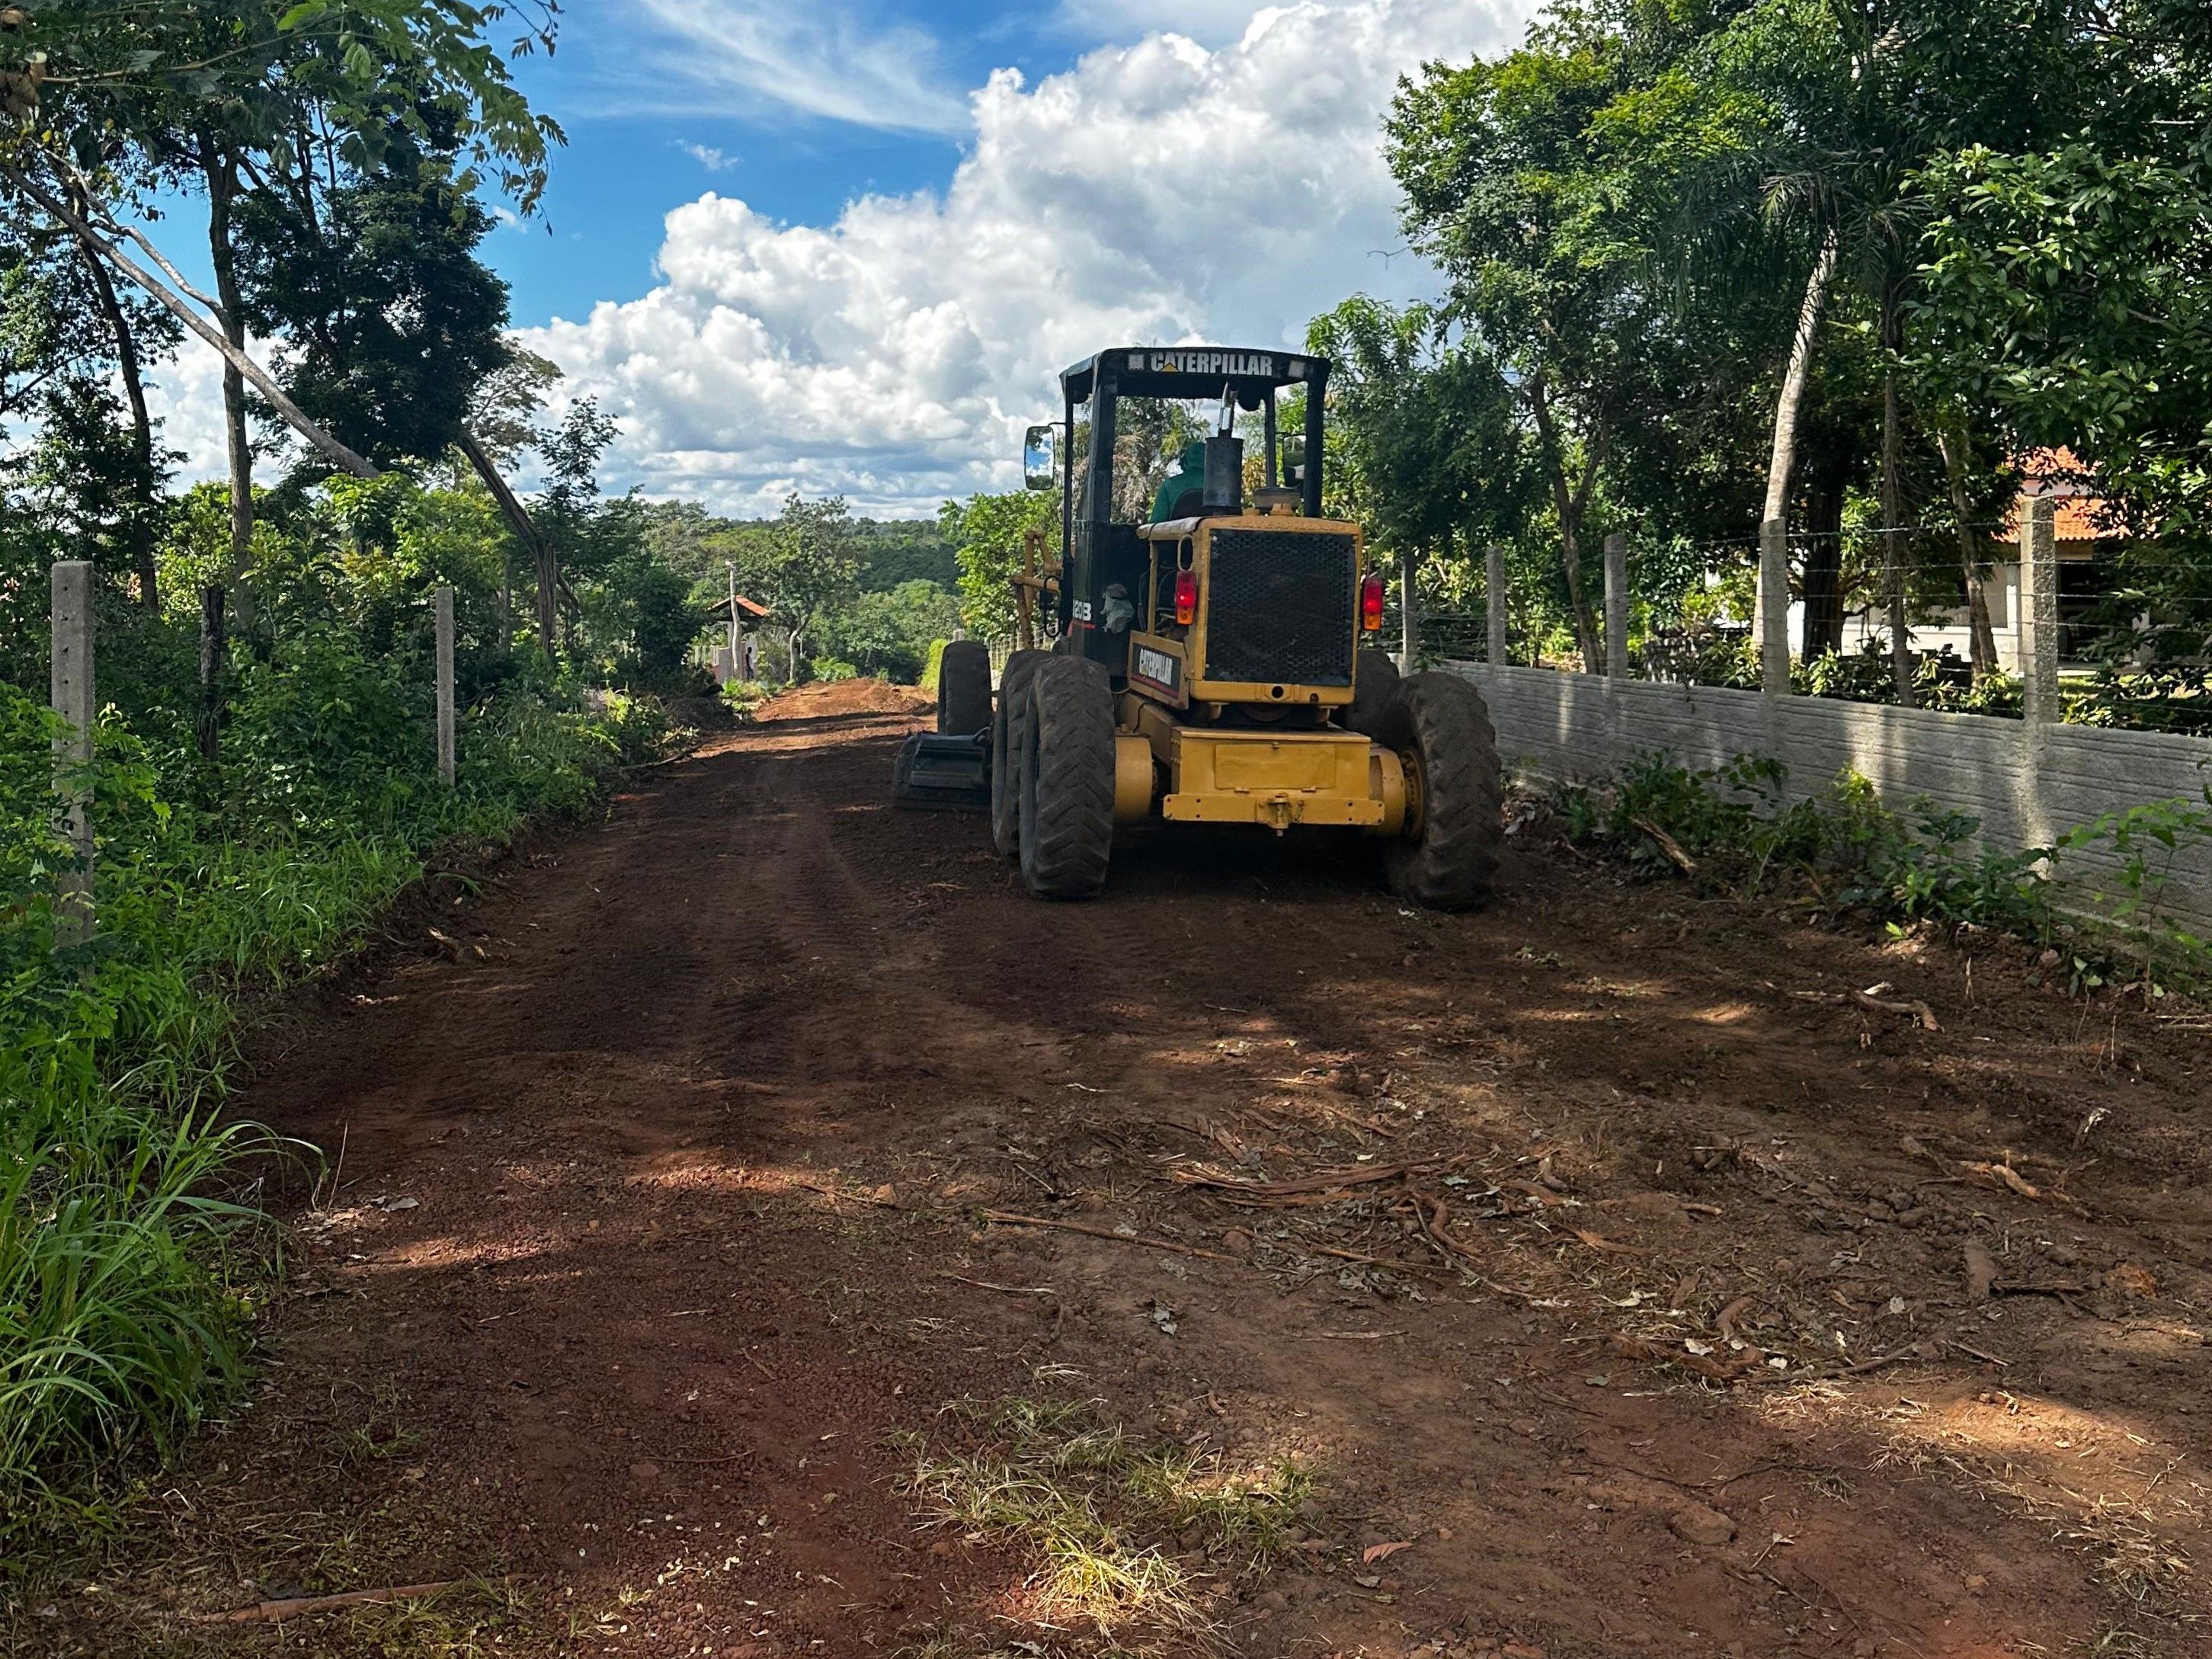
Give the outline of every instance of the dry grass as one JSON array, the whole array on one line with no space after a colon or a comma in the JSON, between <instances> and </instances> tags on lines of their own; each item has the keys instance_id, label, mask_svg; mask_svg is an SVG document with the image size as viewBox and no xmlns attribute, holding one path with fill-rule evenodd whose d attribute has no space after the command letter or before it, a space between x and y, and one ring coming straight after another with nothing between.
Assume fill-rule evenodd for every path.
<instances>
[{"instance_id":1,"label":"dry grass","mask_svg":"<svg viewBox=\"0 0 2212 1659\"><path fill-rule=\"evenodd\" d=\"M1010 1399L994 1405L964 1400L945 1409L945 1434L906 1443L912 1461L900 1484L932 1525L959 1528L980 1541L1010 1543L1037 1561L1028 1582L1032 1620L1045 1626L1081 1626L1128 1654L1216 1650L1224 1639L1212 1607L1227 1586L1258 1577L1283 1553L1310 1492L1310 1477L1289 1459L1255 1468L1230 1468L1214 1453L1172 1442L1143 1442L1100 1419L1091 1402ZM963 1650L934 1645L955 1638L937 1632L917 1655Z\"/></svg>"}]
</instances>

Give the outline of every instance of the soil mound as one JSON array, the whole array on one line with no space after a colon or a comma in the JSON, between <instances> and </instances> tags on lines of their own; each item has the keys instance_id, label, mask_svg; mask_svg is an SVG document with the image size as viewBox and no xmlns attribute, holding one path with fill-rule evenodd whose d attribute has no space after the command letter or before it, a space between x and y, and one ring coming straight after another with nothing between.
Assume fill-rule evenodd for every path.
<instances>
[{"instance_id":1,"label":"soil mound","mask_svg":"<svg viewBox=\"0 0 2212 1659\"><path fill-rule=\"evenodd\" d=\"M883 679L869 678L805 684L781 694L761 705L755 718L762 722L868 714L902 714L925 711L934 706L931 696L916 687L895 684Z\"/></svg>"}]
</instances>

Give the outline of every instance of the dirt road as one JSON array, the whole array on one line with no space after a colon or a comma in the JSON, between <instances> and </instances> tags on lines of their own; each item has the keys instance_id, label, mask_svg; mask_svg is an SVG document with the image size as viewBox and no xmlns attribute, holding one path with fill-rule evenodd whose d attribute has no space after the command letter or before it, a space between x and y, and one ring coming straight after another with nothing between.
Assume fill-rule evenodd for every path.
<instances>
[{"instance_id":1,"label":"dirt road","mask_svg":"<svg viewBox=\"0 0 2212 1659\"><path fill-rule=\"evenodd\" d=\"M1034 904L1001 873L977 819L888 811L889 758L911 699L867 686L819 690L635 781L601 823L517 859L436 923L461 949L393 955L295 1024L245 1101L252 1115L344 1156L334 1179L290 1193L296 1276L266 1316L273 1361L252 1407L205 1440L82 1582L42 1583L9 1626L27 1652L927 1656L1057 1653L1128 1648L1305 1656L2202 1654L2212 1649L2207 1540L2212 1058L2203 1023L2069 1000L2014 952L1830 932L1615 876L1524 830L1495 908L1465 919L1407 913L1384 897L1356 845L1153 834L1127 837L1103 902ZM412 1601L225 1626L204 1616L283 1597L455 1580ZM1070 1589L1092 1554L1159 1589ZM1112 1483L1175 1463L1175 1504Z\"/></svg>"}]
</instances>

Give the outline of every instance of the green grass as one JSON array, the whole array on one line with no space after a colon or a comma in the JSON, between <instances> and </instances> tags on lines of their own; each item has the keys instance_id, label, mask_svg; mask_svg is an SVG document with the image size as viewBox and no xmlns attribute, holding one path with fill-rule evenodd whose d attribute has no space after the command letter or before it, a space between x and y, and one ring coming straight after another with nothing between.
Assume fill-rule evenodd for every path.
<instances>
[{"instance_id":1,"label":"green grass","mask_svg":"<svg viewBox=\"0 0 2212 1659\"><path fill-rule=\"evenodd\" d=\"M583 810L620 763L656 730L646 713L617 700L605 719L586 719L527 691L494 700L465 726L458 787L436 784L418 720L374 663L311 650L293 671L268 666L240 693L222 767L209 767L185 745L143 738L111 716L85 777L100 840L94 940L63 949L54 927L55 843L47 720L33 699L0 684L0 1572L8 1570L26 1535L56 1523L94 1524L105 1499L236 1395L246 1377L258 1288L269 1281L277 1237L257 1205L269 1158L314 1154L223 1114L242 1024L266 997L343 957L438 847L501 843L533 815Z\"/></svg>"},{"instance_id":2,"label":"green grass","mask_svg":"<svg viewBox=\"0 0 2212 1659\"><path fill-rule=\"evenodd\" d=\"M1209 1606L1221 1584L1256 1577L1281 1557L1311 1494L1310 1476L1289 1459L1249 1469L1228 1467L1215 1455L1170 1441L1141 1441L1100 1419L1093 1403L1016 1398L993 1404L963 1401L946 1409L951 1435L906 1443L912 1461L901 1486L931 1522L1014 1546L1036 1561L1029 1583L1041 1620L1087 1625L1123 1652L1212 1650L1222 1638ZM1203 1559L1203 1575L1188 1563Z\"/></svg>"}]
</instances>

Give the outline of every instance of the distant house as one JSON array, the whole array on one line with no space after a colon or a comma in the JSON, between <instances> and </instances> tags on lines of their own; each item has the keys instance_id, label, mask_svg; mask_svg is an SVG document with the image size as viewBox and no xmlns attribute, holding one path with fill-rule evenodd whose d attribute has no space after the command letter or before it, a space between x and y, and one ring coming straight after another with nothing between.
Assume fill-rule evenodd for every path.
<instances>
[{"instance_id":1,"label":"distant house","mask_svg":"<svg viewBox=\"0 0 2212 1659\"><path fill-rule=\"evenodd\" d=\"M2046 494L2055 497L2055 543L2059 568L2060 654L2063 661L2081 659L2092 631L2085 619L2103 596L2103 570L2095 561L2100 544L2112 539L2100 524L2105 502L2074 480L2080 465L2069 452L2062 449L2030 454L2021 465L2022 484L2001 526L1989 539L1990 564L1985 592L1998 663L2004 671L2017 673L2021 659L2021 543L2032 500ZM1947 531L1922 535L1915 553L1933 568L1958 573L1958 602L1911 628L1914 651L1934 655L1948 649L1962 661L1971 658L1972 634L1955 535ZM1887 643L1885 619L1878 611L1846 617L1842 647L1846 653L1863 649L1869 639ZM1793 605L1792 638L1802 637L1802 605Z\"/></svg>"},{"instance_id":2,"label":"distant house","mask_svg":"<svg viewBox=\"0 0 2212 1659\"><path fill-rule=\"evenodd\" d=\"M709 661L716 683L746 682L758 678L757 648L751 628L772 615L769 608L732 590L727 599L700 608L701 627L718 626L727 629L726 641L712 647Z\"/></svg>"}]
</instances>

